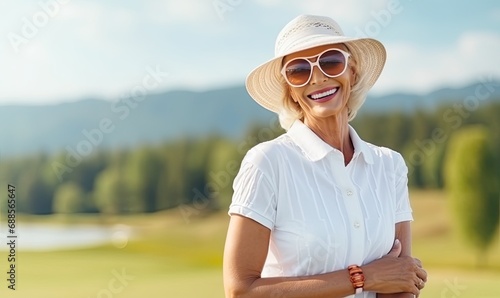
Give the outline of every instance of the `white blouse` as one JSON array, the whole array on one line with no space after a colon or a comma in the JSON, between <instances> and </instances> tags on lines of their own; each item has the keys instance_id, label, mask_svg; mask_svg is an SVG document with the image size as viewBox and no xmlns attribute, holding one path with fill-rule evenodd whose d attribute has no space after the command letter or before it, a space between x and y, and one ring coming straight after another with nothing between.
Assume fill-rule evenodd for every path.
<instances>
[{"instance_id":1,"label":"white blouse","mask_svg":"<svg viewBox=\"0 0 500 298\"><path fill-rule=\"evenodd\" d=\"M413 220L408 194L407 181L407 168L401 155L389 149L372 145L360 139L352 126L349 131L355 150L352 160L346 167L342 153L326 143L300 121L296 121L286 133L275 139L255 146L246 155L233 185L234 193L228 214L238 214L252 219L271 230L269 249L262 273L262 277L306 276L330 272L347 268L350 264L364 265L387 254L393 245L395 234L395 223ZM355 297L376 297L376 293L364 292Z\"/></svg>"}]
</instances>

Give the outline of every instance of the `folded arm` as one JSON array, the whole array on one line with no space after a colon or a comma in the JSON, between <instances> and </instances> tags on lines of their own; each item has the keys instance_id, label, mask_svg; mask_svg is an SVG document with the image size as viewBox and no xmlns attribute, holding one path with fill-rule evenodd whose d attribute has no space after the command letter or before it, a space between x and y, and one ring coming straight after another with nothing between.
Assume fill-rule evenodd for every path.
<instances>
[{"instance_id":1,"label":"folded arm","mask_svg":"<svg viewBox=\"0 0 500 298\"><path fill-rule=\"evenodd\" d=\"M411 249L412 244L411 239L411 221L405 221L396 224L396 239L400 239L402 246L402 250L400 255L401 257L406 256L411 257L412 254ZM398 293L394 294L377 294L377 298L411 298L415 297L413 293ZM416 261L417 265L421 268L421 263L417 258ZM422 278L425 286L426 279L426 274L424 279ZM418 298L418 293L417 296Z\"/></svg>"},{"instance_id":2,"label":"folded arm","mask_svg":"<svg viewBox=\"0 0 500 298\"><path fill-rule=\"evenodd\" d=\"M324 274L299 277L284 277L262 278L261 274L268 251L270 233L269 229L250 219L239 215L232 215L229 226L224 253L224 285L226 297L299 297L303 298L312 297L344 297L354 294L354 289L350 281L347 269L340 270ZM396 247L386 256L362 267L365 275L365 285L364 290L381 293L392 293L407 292L418 294L420 290L414 285L419 276L424 274L415 264L415 260L410 257L398 257L401 251L401 245Z\"/></svg>"}]
</instances>

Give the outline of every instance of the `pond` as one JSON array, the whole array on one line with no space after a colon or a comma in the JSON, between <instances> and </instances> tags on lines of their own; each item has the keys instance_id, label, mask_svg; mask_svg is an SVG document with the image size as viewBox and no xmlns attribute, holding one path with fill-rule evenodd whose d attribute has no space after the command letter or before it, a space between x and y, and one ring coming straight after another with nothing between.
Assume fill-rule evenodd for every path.
<instances>
[{"instance_id":1,"label":"pond","mask_svg":"<svg viewBox=\"0 0 500 298\"><path fill-rule=\"evenodd\" d=\"M21 223L16 227L17 237L17 251L46 251L66 249L76 249L85 248L107 244L111 244L119 248L125 247L129 239L132 235L132 228L126 225L120 224L112 226L84 225L56 225L25 223ZM2 243L11 238L7 238L7 231L4 224L0 230L0 237ZM4 251L8 248L6 244L0 246L0 251Z\"/></svg>"}]
</instances>

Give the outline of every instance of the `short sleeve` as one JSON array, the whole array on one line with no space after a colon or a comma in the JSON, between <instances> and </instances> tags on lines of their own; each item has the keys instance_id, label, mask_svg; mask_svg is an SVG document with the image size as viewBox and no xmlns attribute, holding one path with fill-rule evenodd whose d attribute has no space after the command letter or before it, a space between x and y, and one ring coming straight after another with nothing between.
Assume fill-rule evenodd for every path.
<instances>
[{"instance_id":1,"label":"short sleeve","mask_svg":"<svg viewBox=\"0 0 500 298\"><path fill-rule=\"evenodd\" d=\"M240 169L234 181L233 186L234 191L231 204L229 208L229 215L236 214L242 215L255 221L272 230L274 226L276 213L276 188L269 177L269 173L265 173L265 168L262 167L263 158L256 158L254 152L249 152L243 161Z\"/></svg>"},{"instance_id":2,"label":"short sleeve","mask_svg":"<svg viewBox=\"0 0 500 298\"><path fill-rule=\"evenodd\" d=\"M408 184L408 169L404 160L402 156L398 152L396 160L396 166L395 168L396 174L395 178L396 182L396 223L406 221L413 221L412 211L409 199Z\"/></svg>"}]
</instances>

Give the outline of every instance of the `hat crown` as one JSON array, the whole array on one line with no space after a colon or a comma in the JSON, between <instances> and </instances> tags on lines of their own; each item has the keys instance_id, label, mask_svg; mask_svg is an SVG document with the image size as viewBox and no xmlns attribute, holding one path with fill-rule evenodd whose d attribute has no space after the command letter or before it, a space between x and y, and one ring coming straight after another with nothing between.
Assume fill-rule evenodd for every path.
<instances>
[{"instance_id":1,"label":"hat crown","mask_svg":"<svg viewBox=\"0 0 500 298\"><path fill-rule=\"evenodd\" d=\"M337 37L343 37L344 34L338 23L329 17L309 15L300 15L286 25L280 32L276 40L275 49L275 55L276 57L285 55L302 49L297 46L303 43L304 38L311 38L315 36L322 35Z\"/></svg>"}]
</instances>

